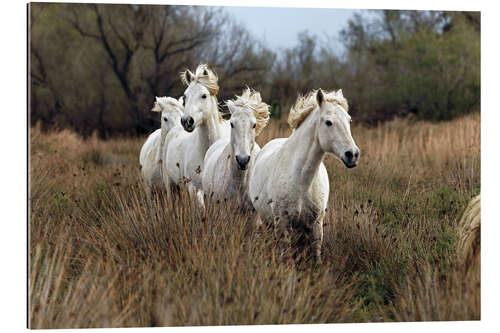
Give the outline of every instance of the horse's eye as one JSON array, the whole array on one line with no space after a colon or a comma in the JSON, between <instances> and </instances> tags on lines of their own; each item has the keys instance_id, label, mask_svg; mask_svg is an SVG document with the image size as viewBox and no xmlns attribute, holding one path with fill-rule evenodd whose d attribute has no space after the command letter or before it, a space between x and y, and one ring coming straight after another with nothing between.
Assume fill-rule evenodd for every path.
<instances>
[{"instance_id":1,"label":"horse's eye","mask_svg":"<svg viewBox=\"0 0 500 333\"><path fill-rule=\"evenodd\" d=\"M324 123L328 126L332 126L332 122L329 120L328 120Z\"/></svg>"},{"instance_id":2,"label":"horse's eye","mask_svg":"<svg viewBox=\"0 0 500 333\"><path fill-rule=\"evenodd\" d=\"M234 129L234 127L233 123L230 123L232 129L233 127Z\"/></svg>"},{"instance_id":3,"label":"horse's eye","mask_svg":"<svg viewBox=\"0 0 500 333\"><path fill-rule=\"evenodd\" d=\"M163 117L163 120L166 122L169 120L165 117Z\"/></svg>"},{"instance_id":4,"label":"horse's eye","mask_svg":"<svg viewBox=\"0 0 500 333\"><path fill-rule=\"evenodd\" d=\"M204 93L202 96L203 99L206 99L207 97L206 93L205 95Z\"/></svg>"},{"instance_id":5,"label":"horse's eye","mask_svg":"<svg viewBox=\"0 0 500 333\"><path fill-rule=\"evenodd\" d=\"M254 123L253 126L254 129L256 127L256 123Z\"/></svg>"},{"instance_id":6,"label":"horse's eye","mask_svg":"<svg viewBox=\"0 0 500 333\"><path fill-rule=\"evenodd\" d=\"M183 96L183 106L185 106L186 100L187 98L184 94Z\"/></svg>"}]
</instances>

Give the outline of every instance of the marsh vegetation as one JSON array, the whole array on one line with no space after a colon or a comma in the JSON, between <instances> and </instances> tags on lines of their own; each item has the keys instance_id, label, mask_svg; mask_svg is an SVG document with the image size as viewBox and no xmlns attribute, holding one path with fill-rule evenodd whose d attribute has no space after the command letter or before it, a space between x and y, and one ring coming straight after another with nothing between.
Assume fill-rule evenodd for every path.
<instances>
[{"instance_id":1,"label":"marsh vegetation","mask_svg":"<svg viewBox=\"0 0 500 333\"><path fill-rule=\"evenodd\" d=\"M205 213L201 212L184 190L169 201L162 191L151 196L141 180L138 157L144 138L117 137L104 141L95 134L85 140L69 129L44 131L39 124L30 129L29 254L29 324L31 328L117 327L140 326L307 323L442 320L480 320L480 268L477 262L463 266L457 258L460 231L459 220L470 199L480 192L480 118L478 112L448 122L432 123L398 118L375 127L367 127L353 121L352 131L364 156L356 169L346 169L336 158L328 157L324 160L330 179L330 196L325 220L322 265L314 266L283 262L277 257L272 233L261 232L253 227L249 216L238 212L231 204L207 198ZM287 136L291 133L284 119L273 118L257 140L261 146L273 138Z\"/></svg>"}]
</instances>

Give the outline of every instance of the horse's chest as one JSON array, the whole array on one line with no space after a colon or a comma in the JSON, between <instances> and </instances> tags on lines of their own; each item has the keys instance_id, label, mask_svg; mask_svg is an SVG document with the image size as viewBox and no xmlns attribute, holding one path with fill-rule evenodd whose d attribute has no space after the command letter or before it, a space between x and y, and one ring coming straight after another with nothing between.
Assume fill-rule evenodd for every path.
<instances>
[{"instance_id":1,"label":"horse's chest","mask_svg":"<svg viewBox=\"0 0 500 333\"><path fill-rule=\"evenodd\" d=\"M201 186L201 182L203 169L203 156L198 153L194 153L188 158L183 159L185 162L183 166L184 176L189 180L193 182L195 186Z\"/></svg>"},{"instance_id":2,"label":"horse's chest","mask_svg":"<svg viewBox=\"0 0 500 333\"><path fill-rule=\"evenodd\" d=\"M273 214L276 216L287 216L289 220L299 223L310 221L315 221L322 212L322 202L316 198L312 197L310 192L298 192L292 189L276 197L275 208Z\"/></svg>"}]
</instances>

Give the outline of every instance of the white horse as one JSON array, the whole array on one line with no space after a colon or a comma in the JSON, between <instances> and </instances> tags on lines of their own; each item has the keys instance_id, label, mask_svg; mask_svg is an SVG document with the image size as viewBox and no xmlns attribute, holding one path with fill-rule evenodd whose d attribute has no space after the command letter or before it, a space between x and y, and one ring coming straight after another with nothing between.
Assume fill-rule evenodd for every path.
<instances>
[{"instance_id":1,"label":"white horse","mask_svg":"<svg viewBox=\"0 0 500 333\"><path fill-rule=\"evenodd\" d=\"M188 86L184 93L184 115L180 120L186 132L176 134L169 143L165 153L165 160L166 164L164 168L168 177L165 181L179 184L186 181L191 196L196 197L200 206L204 206L203 201L202 182L201 175L203 170L205 153L214 142L223 137L229 137L230 133L229 123L223 119L218 109L216 96L218 92L218 79L216 75L205 63L198 66L194 74L188 70L181 74L182 81Z\"/></svg>"},{"instance_id":2,"label":"white horse","mask_svg":"<svg viewBox=\"0 0 500 333\"><path fill-rule=\"evenodd\" d=\"M182 98L180 101L170 97L156 97L156 100L151 111L156 112L161 112L161 128L150 134L140 151L140 161L142 175L147 185L154 188L159 188L162 184L162 173L161 168L165 139L168 133L176 124L180 124L183 109L182 102Z\"/></svg>"},{"instance_id":3,"label":"white horse","mask_svg":"<svg viewBox=\"0 0 500 333\"><path fill-rule=\"evenodd\" d=\"M202 186L204 193L219 199L234 199L242 209L252 208L247 192L248 169L252 166L256 156L260 150L259 145L254 141L269 121L269 105L263 103L259 92L251 91L248 87L241 96L237 96L236 100L225 102L231 114L230 124L231 128L230 138L221 138L210 147L205 156L202 177Z\"/></svg>"},{"instance_id":4,"label":"white horse","mask_svg":"<svg viewBox=\"0 0 500 333\"><path fill-rule=\"evenodd\" d=\"M262 219L274 222L275 234L283 245L287 248L291 245L291 233L294 228L303 239L308 239L313 257L320 262L321 249L323 238L323 223L329 195L329 181L327 172L322 160L326 153L334 154L349 168L356 167L360 152L351 135L347 101L343 96L341 90L325 93L320 89L298 99L290 112L288 122L294 130L290 137L271 140L260 151L249 174L249 194L253 205Z\"/></svg>"}]
</instances>

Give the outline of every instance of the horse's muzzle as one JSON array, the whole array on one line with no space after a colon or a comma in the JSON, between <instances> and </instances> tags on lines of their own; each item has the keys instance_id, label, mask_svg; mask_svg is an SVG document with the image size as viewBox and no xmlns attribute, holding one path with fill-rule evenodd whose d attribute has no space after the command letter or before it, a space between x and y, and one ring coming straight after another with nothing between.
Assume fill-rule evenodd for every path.
<instances>
[{"instance_id":1,"label":"horse's muzzle","mask_svg":"<svg viewBox=\"0 0 500 333\"><path fill-rule=\"evenodd\" d=\"M344 164L347 168L352 168L357 166L358 161L360 153L359 149L356 149L354 152L350 150L346 151L342 157L341 159Z\"/></svg>"},{"instance_id":2,"label":"horse's muzzle","mask_svg":"<svg viewBox=\"0 0 500 333\"><path fill-rule=\"evenodd\" d=\"M192 132L194 129L194 119L191 117L182 117L181 120L181 124L186 131L188 132Z\"/></svg>"},{"instance_id":3,"label":"horse's muzzle","mask_svg":"<svg viewBox=\"0 0 500 333\"><path fill-rule=\"evenodd\" d=\"M250 157L249 155L245 156L236 155L235 157L236 159L237 165L240 170L247 170L250 159Z\"/></svg>"}]
</instances>

